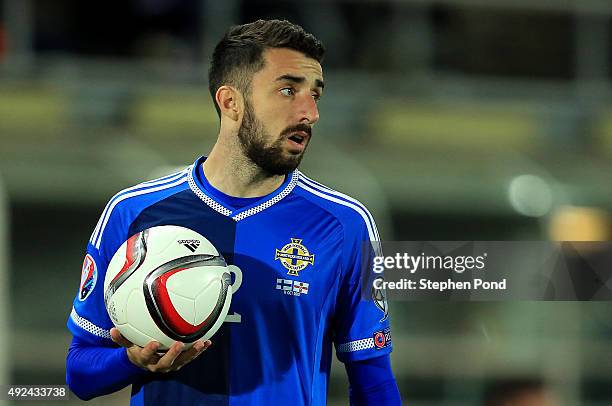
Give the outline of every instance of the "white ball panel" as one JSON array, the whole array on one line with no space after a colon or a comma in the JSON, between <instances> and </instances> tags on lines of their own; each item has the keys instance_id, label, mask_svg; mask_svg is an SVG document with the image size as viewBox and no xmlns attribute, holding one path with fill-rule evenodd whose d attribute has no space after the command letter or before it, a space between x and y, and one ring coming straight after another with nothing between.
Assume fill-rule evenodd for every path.
<instances>
[{"instance_id":1,"label":"white ball panel","mask_svg":"<svg viewBox=\"0 0 612 406\"><path fill-rule=\"evenodd\" d=\"M148 230L148 236L147 253L156 256L161 254L168 249L180 245L176 242L182 238L180 236L182 228L175 226L163 226L159 227L153 227ZM184 256L184 253L180 254Z\"/></svg>"},{"instance_id":2,"label":"white ball panel","mask_svg":"<svg viewBox=\"0 0 612 406\"><path fill-rule=\"evenodd\" d=\"M204 321L211 313L217 303L222 287L222 282L220 277L216 277L215 280L211 281L205 289L201 291L197 298L195 300L195 323L196 325Z\"/></svg>"},{"instance_id":3,"label":"white ball panel","mask_svg":"<svg viewBox=\"0 0 612 406\"><path fill-rule=\"evenodd\" d=\"M147 344L147 343L151 341L155 341L156 339L140 331L129 324L120 324L116 326L120 332L125 338L134 343L143 343L138 345L143 346Z\"/></svg>"},{"instance_id":4,"label":"white ball panel","mask_svg":"<svg viewBox=\"0 0 612 406\"><path fill-rule=\"evenodd\" d=\"M127 316L126 312L127 306L127 300L131 291L130 284L126 282L119 290L114 293L110 299L108 308L107 309L114 323L122 324L127 323Z\"/></svg>"},{"instance_id":5,"label":"white ball panel","mask_svg":"<svg viewBox=\"0 0 612 406\"><path fill-rule=\"evenodd\" d=\"M136 290L132 290L129 295L128 299L126 302L126 317L127 323L133 326L144 333L153 336L160 332L160 331L148 313L144 297L141 293Z\"/></svg>"},{"instance_id":6,"label":"white ball panel","mask_svg":"<svg viewBox=\"0 0 612 406\"><path fill-rule=\"evenodd\" d=\"M166 284L168 291L171 291L182 296L194 299L200 295L204 290L209 288L210 284L214 282L218 277L218 268L224 271L225 267L216 267L205 266L201 267L196 267L183 270L174 274L169 277Z\"/></svg>"},{"instance_id":7,"label":"white ball panel","mask_svg":"<svg viewBox=\"0 0 612 406\"><path fill-rule=\"evenodd\" d=\"M114 298L111 298L107 306L108 313L112 321L115 325L119 324L123 324L126 322L125 317L124 307L116 306Z\"/></svg>"},{"instance_id":8,"label":"white ball panel","mask_svg":"<svg viewBox=\"0 0 612 406\"><path fill-rule=\"evenodd\" d=\"M130 292L126 302L126 307L127 331L133 339L126 336L132 342L142 347L153 339L159 341L162 345L161 349L167 349L174 341L166 336L157 326L148 313L144 297L139 290L134 289Z\"/></svg>"},{"instance_id":9,"label":"white ball panel","mask_svg":"<svg viewBox=\"0 0 612 406\"><path fill-rule=\"evenodd\" d=\"M170 300L172 304L180 316L186 321L193 325L195 320L195 302L192 298L179 295L171 291L168 291Z\"/></svg>"}]
</instances>

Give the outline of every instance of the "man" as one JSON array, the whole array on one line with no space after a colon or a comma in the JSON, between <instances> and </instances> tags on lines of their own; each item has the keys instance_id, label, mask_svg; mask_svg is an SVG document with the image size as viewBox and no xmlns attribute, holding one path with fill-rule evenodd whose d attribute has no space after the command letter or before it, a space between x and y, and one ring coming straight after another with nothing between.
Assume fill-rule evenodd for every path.
<instances>
[{"instance_id":1,"label":"man","mask_svg":"<svg viewBox=\"0 0 612 406\"><path fill-rule=\"evenodd\" d=\"M221 121L218 139L211 152L180 173L125 189L110 200L89 240L84 275L67 325L74 336L67 358L67 381L74 392L83 400L109 393L132 384L132 404L213 404L249 405L270 404L325 405L333 342L339 359L346 364L353 404L400 404L399 392L390 368L391 337L384 299L372 300L369 286L363 286L361 271L364 242L378 242L376 227L370 213L357 201L308 179L297 170L319 116L316 106L324 87L321 65L323 46L315 37L288 21L260 21L231 28L215 49L209 73L210 91ZM102 288L105 270L116 249L130 236L147 228L170 223L190 228L209 238L229 263L240 267L243 276L241 288L233 295L229 316L210 342L199 342L182 353L183 343L175 343L166 354L157 354L158 342L149 342L143 349L127 341L112 325L104 307ZM286 258L297 250L305 256L300 260Z\"/></svg>"}]
</instances>

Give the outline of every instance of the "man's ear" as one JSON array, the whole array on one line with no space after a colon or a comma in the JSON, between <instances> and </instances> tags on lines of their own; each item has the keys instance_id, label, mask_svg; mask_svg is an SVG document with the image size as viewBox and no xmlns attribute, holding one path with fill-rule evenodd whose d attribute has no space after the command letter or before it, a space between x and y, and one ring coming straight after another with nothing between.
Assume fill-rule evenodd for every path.
<instances>
[{"instance_id":1,"label":"man's ear","mask_svg":"<svg viewBox=\"0 0 612 406\"><path fill-rule=\"evenodd\" d=\"M238 121L244 109L244 100L240 91L231 86L224 85L218 88L215 95L215 100L220 109L221 115L225 116L234 121Z\"/></svg>"}]
</instances>

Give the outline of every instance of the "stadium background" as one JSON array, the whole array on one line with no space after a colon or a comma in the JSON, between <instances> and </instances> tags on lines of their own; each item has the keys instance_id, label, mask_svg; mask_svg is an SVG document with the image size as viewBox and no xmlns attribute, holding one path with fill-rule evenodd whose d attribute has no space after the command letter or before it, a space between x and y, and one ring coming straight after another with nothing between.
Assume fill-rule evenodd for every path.
<instances>
[{"instance_id":1,"label":"stadium background","mask_svg":"<svg viewBox=\"0 0 612 406\"><path fill-rule=\"evenodd\" d=\"M321 118L303 165L304 172L365 202L375 212L384 240L609 240L609 214L612 207L612 135L611 52L612 3L604 0L512 0L266 1L144 0L89 2L70 0L0 0L0 191L0 271L0 383L55 384L64 383L64 359L70 336L64 325L77 287L85 243L107 199L119 189L182 165L207 152L216 138L217 118L208 95L205 71L212 47L229 25L266 17L290 18L321 38L328 50L324 66L327 89L320 106ZM501 302L495 303L391 302L394 369L403 398L412 405L479 405L489 395L514 387L540 391L539 406L545 397L570 405L608 405L612 403L612 315L608 303L580 302ZM346 378L336 362L330 386L330 405L346 404ZM128 395L123 392L90 404L122 404Z\"/></svg>"}]
</instances>

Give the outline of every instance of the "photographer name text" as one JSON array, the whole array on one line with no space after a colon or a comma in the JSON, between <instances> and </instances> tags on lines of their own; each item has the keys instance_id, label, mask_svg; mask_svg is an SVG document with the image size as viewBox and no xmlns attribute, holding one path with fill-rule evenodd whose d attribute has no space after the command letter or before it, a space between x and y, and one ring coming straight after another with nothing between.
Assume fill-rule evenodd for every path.
<instances>
[{"instance_id":1,"label":"photographer name text","mask_svg":"<svg viewBox=\"0 0 612 406\"><path fill-rule=\"evenodd\" d=\"M398 281L386 281L380 277L372 282L375 289L402 290L438 291L457 290L507 290L507 282L506 278L495 281L489 281L479 278L475 278L470 281L455 281L451 279L441 281L422 278L418 280L402 279Z\"/></svg>"}]
</instances>

